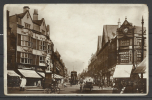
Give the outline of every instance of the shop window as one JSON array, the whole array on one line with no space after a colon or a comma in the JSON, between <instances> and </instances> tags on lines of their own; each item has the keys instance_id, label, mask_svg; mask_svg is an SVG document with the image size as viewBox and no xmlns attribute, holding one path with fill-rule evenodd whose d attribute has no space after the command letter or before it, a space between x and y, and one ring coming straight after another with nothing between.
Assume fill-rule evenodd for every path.
<instances>
[{"instance_id":1,"label":"shop window","mask_svg":"<svg viewBox=\"0 0 152 100\"><path fill-rule=\"evenodd\" d=\"M21 46L33 47L32 46L32 38L30 36L26 35L21 35Z\"/></svg>"},{"instance_id":2,"label":"shop window","mask_svg":"<svg viewBox=\"0 0 152 100\"><path fill-rule=\"evenodd\" d=\"M31 64L32 62L32 55L28 53L20 53L20 63L27 64Z\"/></svg>"},{"instance_id":3,"label":"shop window","mask_svg":"<svg viewBox=\"0 0 152 100\"><path fill-rule=\"evenodd\" d=\"M39 58L40 63L45 63L45 57L44 56L40 56L40 60Z\"/></svg>"}]
</instances>

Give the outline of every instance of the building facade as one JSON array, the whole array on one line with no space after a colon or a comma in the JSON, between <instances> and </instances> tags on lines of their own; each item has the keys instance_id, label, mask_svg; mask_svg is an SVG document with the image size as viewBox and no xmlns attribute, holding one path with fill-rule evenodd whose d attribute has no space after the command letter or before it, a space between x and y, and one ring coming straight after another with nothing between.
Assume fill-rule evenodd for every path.
<instances>
[{"instance_id":1,"label":"building facade","mask_svg":"<svg viewBox=\"0 0 152 100\"><path fill-rule=\"evenodd\" d=\"M116 75L117 77L113 77L116 76L114 75L117 69L118 70L119 65L123 67L127 67L131 66L129 78L133 80L136 79L138 79L138 75L135 75L132 73L135 68L136 70L136 66L146 57L146 31L145 33L146 28L142 26L144 25L142 24L141 26L133 26L132 23L128 22L126 18L122 25L121 26L119 21L118 24L119 25L104 25L103 30L102 42L99 41L99 38L98 40L98 44L96 56L97 56L97 65L96 69L97 71L93 73L98 75L96 76L100 78L100 81L104 81L104 83L108 86L112 85L113 78L125 78L120 76L122 75ZM93 71L91 70L94 69L93 62L91 62L88 67L89 71ZM142 22L143 24L143 19L142 18ZM116 73L118 74L120 74L121 73ZM101 46L99 44L100 42ZM101 47L100 49L98 48Z\"/></svg>"},{"instance_id":2,"label":"building facade","mask_svg":"<svg viewBox=\"0 0 152 100\"><path fill-rule=\"evenodd\" d=\"M7 47L8 53L7 51L8 57L8 64L7 69L10 70L8 69L14 70L14 71L22 76L24 76L28 79L31 80L31 78L35 80L39 80L40 78L45 77L45 71L48 70L52 72L53 73L59 74L63 76L64 76L64 72L63 70L65 66L63 62L59 59L58 60L60 67L59 66L60 70L58 73L55 69L58 68L56 61L56 54L54 51L54 45L51 39L50 38L50 29L49 25L46 25L45 20L44 18L43 18L39 20L38 17L38 10L36 9L34 9L33 18L33 20L29 11L30 8L28 6L24 6L23 9L23 13L10 16L7 18L8 24L9 27L7 28L8 32L7 33L8 37L7 42L8 42ZM44 74L39 75L43 77L38 77L38 72L40 72ZM35 83L28 83L26 84L32 85ZM27 72L31 72L29 77L27 74L30 74ZM11 28L11 32L10 30Z\"/></svg>"}]
</instances>

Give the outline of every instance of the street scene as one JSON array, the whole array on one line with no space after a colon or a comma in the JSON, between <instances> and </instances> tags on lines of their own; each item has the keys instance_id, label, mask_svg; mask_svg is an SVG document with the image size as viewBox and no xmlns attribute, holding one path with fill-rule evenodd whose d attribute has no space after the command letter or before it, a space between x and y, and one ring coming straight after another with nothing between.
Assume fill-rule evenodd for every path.
<instances>
[{"instance_id":1,"label":"street scene","mask_svg":"<svg viewBox=\"0 0 152 100\"><path fill-rule=\"evenodd\" d=\"M148 81L149 77L148 72L148 32L148 8L144 5L111 5L93 4L89 5L85 4L48 4L44 5L40 4L37 5L33 4L7 4L5 8L6 32L5 34L6 38L4 42L6 53L4 68L4 79L7 79L4 83L4 95L20 95L24 94L28 96L30 94L38 94L43 96L45 94L56 95L72 94L81 95L96 94L100 95L104 94L109 95L115 95L120 94L127 95L140 94L146 95L148 92Z\"/></svg>"}]
</instances>

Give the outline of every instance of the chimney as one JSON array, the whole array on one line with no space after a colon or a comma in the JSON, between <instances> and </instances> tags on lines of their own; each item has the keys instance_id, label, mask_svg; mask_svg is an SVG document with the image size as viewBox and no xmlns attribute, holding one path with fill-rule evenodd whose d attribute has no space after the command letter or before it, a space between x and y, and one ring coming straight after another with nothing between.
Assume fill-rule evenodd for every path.
<instances>
[{"instance_id":1,"label":"chimney","mask_svg":"<svg viewBox=\"0 0 152 100\"><path fill-rule=\"evenodd\" d=\"M119 17L118 24L118 28L120 28L121 24L120 19Z\"/></svg>"},{"instance_id":2,"label":"chimney","mask_svg":"<svg viewBox=\"0 0 152 100\"><path fill-rule=\"evenodd\" d=\"M36 9L34 9L33 18L33 20L38 20L38 10Z\"/></svg>"},{"instance_id":3,"label":"chimney","mask_svg":"<svg viewBox=\"0 0 152 100\"><path fill-rule=\"evenodd\" d=\"M28 9L28 12L30 8L28 6L24 6L23 9L23 13L27 11Z\"/></svg>"}]
</instances>

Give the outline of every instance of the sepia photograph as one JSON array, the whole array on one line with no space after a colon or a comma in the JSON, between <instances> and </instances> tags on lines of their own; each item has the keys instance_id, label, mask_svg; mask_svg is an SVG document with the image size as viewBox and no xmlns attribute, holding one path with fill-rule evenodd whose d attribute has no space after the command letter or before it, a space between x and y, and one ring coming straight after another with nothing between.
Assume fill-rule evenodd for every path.
<instances>
[{"instance_id":1,"label":"sepia photograph","mask_svg":"<svg viewBox=\"0 0 152 100\"><path fill-rule=\"evenodd\" d=\"M148 5L143 4L6 4L3 9L4 43L4 94L8 96L140 96L148 95L149 87L149 39L148 27L149 19Z\"/></svg>"}]
</instances>

